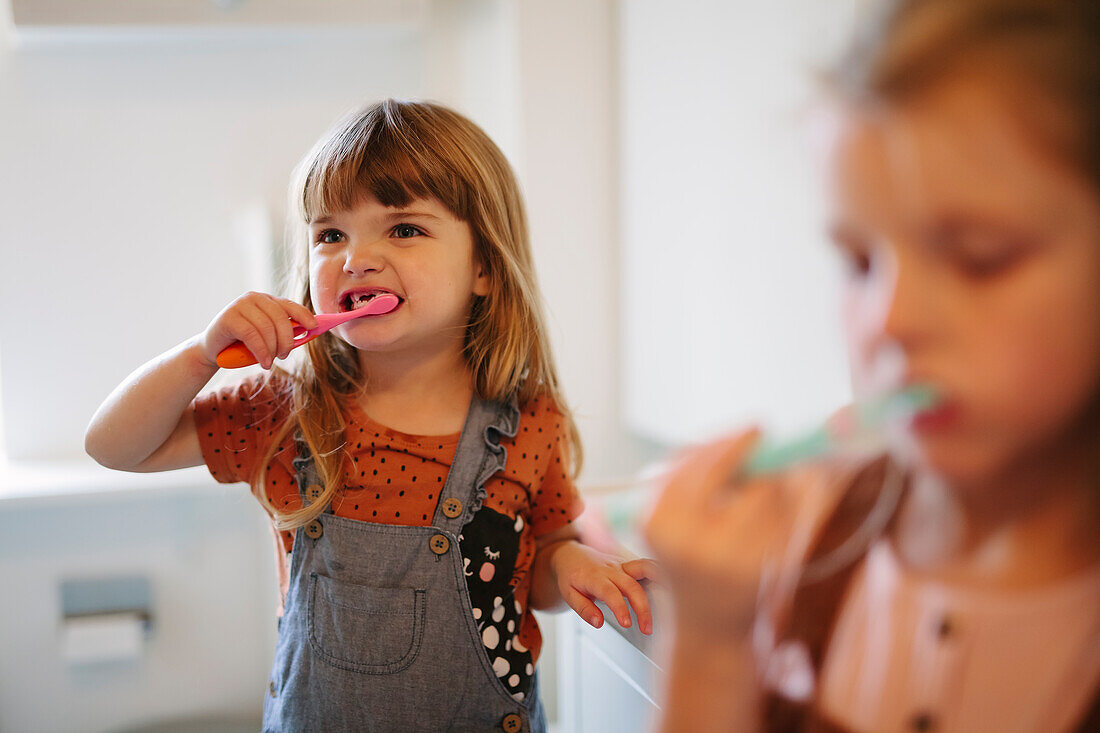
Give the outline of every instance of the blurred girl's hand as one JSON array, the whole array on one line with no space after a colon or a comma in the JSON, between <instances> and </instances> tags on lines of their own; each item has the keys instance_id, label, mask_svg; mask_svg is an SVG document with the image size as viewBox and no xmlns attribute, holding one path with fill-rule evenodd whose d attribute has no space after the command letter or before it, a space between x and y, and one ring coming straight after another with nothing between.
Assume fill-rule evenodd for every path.
<instances>
[{"instance_id":1,"label":"blurred girl's hand","mask_svg":"<svg viewBox=\"0 0 1100 733\"><path fill-rule=\"evenodd\" d=\"M200 337L202 354L211 366L216 366L216 360L220 351L236 341L241 341L252 353L263 368L269 369L276 358L285 358L293 346L293 320L306 328L314 328L317 324L314 314L301 304L285 299L262 293L248 292L238 298L227 306L214 318Z\"/></svg>"},{"instance_id":2,"label":"blurred girl's hand","mask_svg":"<svg viewBox=\"0 0 1100 733\"><path fill-rule=\"evenodd\" d=\"M674 601L677 628L724 637L747 637L759 612L774 617L783 612L794 593L800 569L814 537L840 497L837 491L829 491L824 481L812 479L808 472L790 473L738 482L733 478L758 440L758 432L752 431L717 440L686 452L666 478L644 530Z\"/></svg>"}]
</instances>

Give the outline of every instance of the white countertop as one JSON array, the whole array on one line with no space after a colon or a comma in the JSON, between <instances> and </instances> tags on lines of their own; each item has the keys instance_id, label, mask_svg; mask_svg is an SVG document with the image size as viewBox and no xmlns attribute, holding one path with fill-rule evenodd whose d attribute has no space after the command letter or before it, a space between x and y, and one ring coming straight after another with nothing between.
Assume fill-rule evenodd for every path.
<instances>
[{"instance_id":1,"label":"white countertop","mask_svg":"<svg viewBox=\"0 0 1100 733\"><path fill-rule=\"evenodd\" d=\"M215 481L204 466L159 473L130 473L107 469L88 459L7 462L0 464L0 511L52 501L71 502L74 498L91 499L153 493L161 495L194 491L198 487L215 485Z\"/></svg>"}]
</instances>

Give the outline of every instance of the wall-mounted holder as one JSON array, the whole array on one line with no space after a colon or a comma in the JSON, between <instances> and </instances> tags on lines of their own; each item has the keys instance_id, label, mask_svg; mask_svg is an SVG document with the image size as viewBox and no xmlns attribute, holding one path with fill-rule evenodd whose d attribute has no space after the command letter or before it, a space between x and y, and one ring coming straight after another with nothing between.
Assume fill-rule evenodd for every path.
<instances>
[{"instance_id":1,"label":"wall-mounted holder","mask_svg":"<svg viewBox=\"0 0 1100 733\"><path fill-rule=\"evenodd\" d=\"M71 665L134 661L140 658L143 646L151 631L151 589L148 577L130 576L126 577L70 580L63 580L60 585L61 607L60 632L60 654Z\"/></svg>"}]
</instances>

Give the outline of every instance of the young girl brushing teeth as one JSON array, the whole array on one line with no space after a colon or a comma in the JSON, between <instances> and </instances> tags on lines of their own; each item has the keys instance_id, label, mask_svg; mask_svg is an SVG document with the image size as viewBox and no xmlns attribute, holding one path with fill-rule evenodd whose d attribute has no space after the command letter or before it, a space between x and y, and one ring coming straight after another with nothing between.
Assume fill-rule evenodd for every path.
<instances>
[{"instance_id":1,"label":"young girl brushing teeth","mask_svg":"<svg viewBox=\"0 0 1100 733\"><path fill-rule=\"evenodd\" d=\"M566 603L596 627L603 619L592 599L604 600L625 627L633 604L643 631L650 632L649 604L638 581L652 571L648 561L621 562L578 544L572 524L582 507L572 479L581 458L577 433L560 392L545 332L521 197L511 170L498 148L468 119L437 105L388 101L361 110L338 123L303 160L291 191L304 230L297 242L304 272L300 302L249 292L226 307L202 333L136 371L106 400L88 427L87 451L103 464L123 470L160 471L205 463L220 482L246 481L273 518L283 603L276 656L264 705L264 730L481 731L544 731L535 667L542 640L531 610ZM220 351L240 340L266 370L293 348L293 320L309 329L317 324L314 314L349 311L380 297L395 303L389 311L350 320L307 344L308 356L292 374L280 370L201 397Z\"/></svg>"}]
</instances>

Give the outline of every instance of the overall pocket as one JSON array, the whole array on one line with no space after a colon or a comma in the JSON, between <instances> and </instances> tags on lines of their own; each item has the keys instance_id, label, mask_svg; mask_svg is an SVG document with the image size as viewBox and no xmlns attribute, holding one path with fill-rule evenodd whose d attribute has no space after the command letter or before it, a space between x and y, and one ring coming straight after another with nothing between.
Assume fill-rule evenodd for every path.
<instances>
[{"instance_id":1,"label":"overall pocket","mask_svg":"<svg viewBox=\"0 0 1100 733\"><path fill-rule=\"evenodd\" d=\"M420 589L372 587L338 580L311 573L308 589L308 631L310 646L315 654L330 665L346 670L369 674L393 674L403 670L413 663L420 650L423 633L425 609L425 591Z\"/></svg>"}]
</instances>

